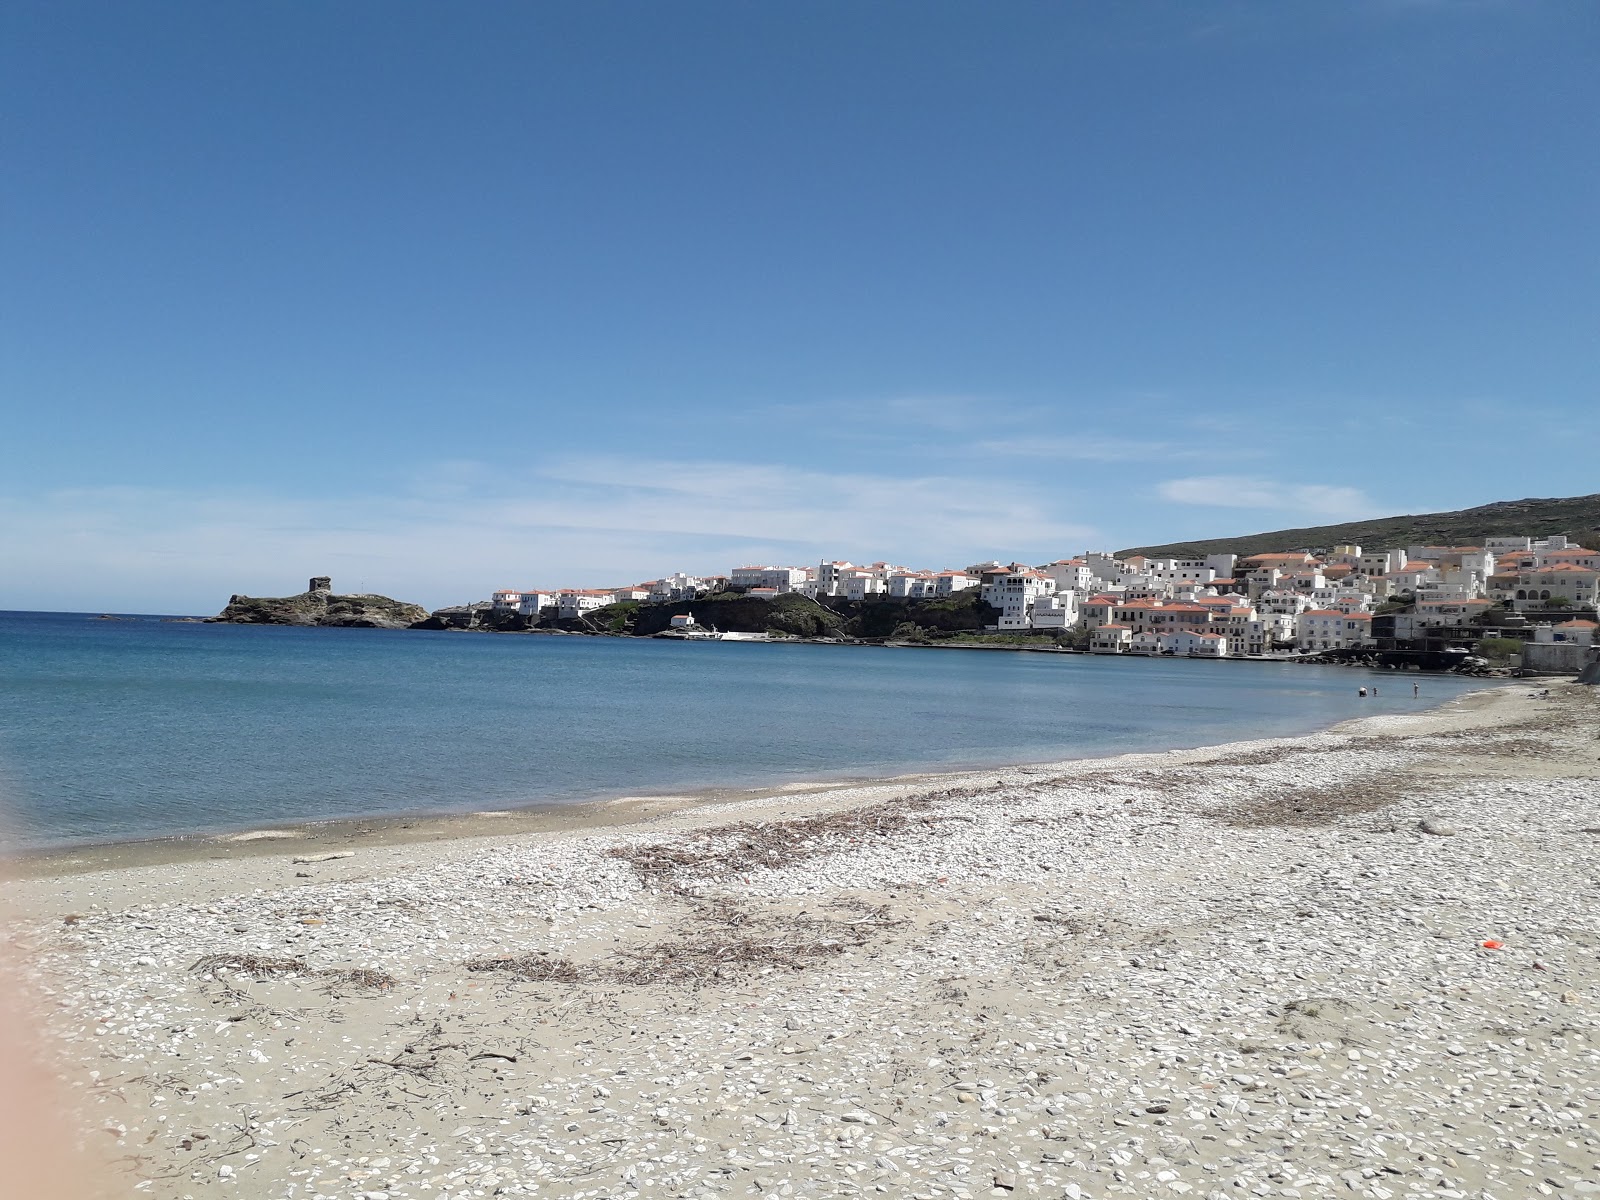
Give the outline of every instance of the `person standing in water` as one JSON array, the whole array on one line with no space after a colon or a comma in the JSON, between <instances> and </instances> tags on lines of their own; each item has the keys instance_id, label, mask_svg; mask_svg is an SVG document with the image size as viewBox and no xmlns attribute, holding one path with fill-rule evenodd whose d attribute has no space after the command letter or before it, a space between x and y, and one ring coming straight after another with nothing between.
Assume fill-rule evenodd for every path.
<instances>
[{"instance_id":1,"label":"person standing in water","mask_svg":"<svg viewBox=\"0 0 1600 1200\"><path fill-rule=\"evenodd\" d=\"M1367 688L1363 686L1358 689L1358 695L1363 698L1367 696Z\"/></svg>"},{"instance_id":2,"label":"person standing in water","mask_svg":"<svg viewBox=\"0 0 1600 1200\"><path fill-rule=\"evenodd\" d=\"M1413 693L1415 698L1420 696L1420 686L1419 682L1414 682L1413 687Z\"/></svg>"}]
</instances>

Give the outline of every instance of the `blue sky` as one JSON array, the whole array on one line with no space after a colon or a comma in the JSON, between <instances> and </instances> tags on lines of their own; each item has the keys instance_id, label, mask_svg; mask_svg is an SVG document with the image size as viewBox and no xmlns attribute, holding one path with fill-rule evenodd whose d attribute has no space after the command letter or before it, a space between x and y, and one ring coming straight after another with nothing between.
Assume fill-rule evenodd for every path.
<instances>
[{"instance_id":1,"label":"blue sky","mask_svg":"<svg viewBox=\"0 0 1600 1200\"><path fill-rule=\"evenodd\" d=\"M0 607L212 612L234 591L280 594L314 573L433 605L477 598L499 585L598 585L759 561L886 558L934 568L1489 502L1600 490L1595 461L1600 8L1586 2L979 3L109 4L11 1L0 15L0 100L7 167L0 197Z\"/></svg>"}]
</instances>

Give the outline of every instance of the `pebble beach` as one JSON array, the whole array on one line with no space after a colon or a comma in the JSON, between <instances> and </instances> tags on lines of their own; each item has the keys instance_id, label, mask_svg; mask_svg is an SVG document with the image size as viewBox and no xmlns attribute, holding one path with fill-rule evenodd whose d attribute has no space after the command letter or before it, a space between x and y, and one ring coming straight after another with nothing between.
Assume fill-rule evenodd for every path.
<instances>
[{"instance_id":1,"label":"pebble beach","mask_svg":"<svg viewBox=\"0 0 1600 1200\"><path fill-rule=\"evenodd\" d=\"M247 854L24 871L3 886L8 950L45 1010L46 1039L69 1094L96 1195L177 1198L892 1196L1516 1198L1600 1193L1600 688L1503 685L1414 715L1361 718L1307 737L759 795L739 802L625 805L609 825L502 831L488 815L452 838L340 846L260 833Z\"/></svg>"}]
</instances>

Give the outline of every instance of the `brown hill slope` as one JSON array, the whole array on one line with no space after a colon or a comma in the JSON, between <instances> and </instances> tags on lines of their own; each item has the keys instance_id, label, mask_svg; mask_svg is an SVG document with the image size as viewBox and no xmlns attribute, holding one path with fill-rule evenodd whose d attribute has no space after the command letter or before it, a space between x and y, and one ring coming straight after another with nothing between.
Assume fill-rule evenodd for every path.
<instances>
[{"instance_id":1,"label":"brown hill slope","mask_svg":"<svg viewBox=\"0 0 1600 1200\"><path fill-rule=\"evenodd\" d=\"M1136 547L1116 552L1120 555L1185 556L1232 552L1244 555L1329 547L1336 544L1357 543L1370 550L1401 548L1414 544L1481 545L1486 537L1562 534L1591 549L1600 543L1600 493L1577 497L1503 501L1458 511L1391 517L1238 536Z\"/></svg>"}]
</instances>

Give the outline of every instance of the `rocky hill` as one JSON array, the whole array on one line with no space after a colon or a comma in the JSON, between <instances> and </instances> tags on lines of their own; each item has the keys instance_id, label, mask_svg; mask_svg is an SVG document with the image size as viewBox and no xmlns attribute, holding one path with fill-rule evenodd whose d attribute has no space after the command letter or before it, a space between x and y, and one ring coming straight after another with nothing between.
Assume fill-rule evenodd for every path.
<instances>
[{"instance_id":1,"label":"rocky hill","mask_svg":"<svg viewBox=\"0 0 1600 1200\"><path fill-rule=\"evenodd\" d=\"M330 577L312 577L307 592L289 597L270 598L233 595L222 613L206 620L212 623L225 623L396 629L407 629L429 617L428 611L421 606L374 594L337 595L332 593Z\"/></svg>"},{"instance_id":2,"label":"rocky hill","mask_svg":"<svg viewBox=\"0 0 1600 1200\"><path fill-rule=\"evenodd\" d=\"M1160 557L1183 557L1232 552L1245 555L1330 547L1336 544L1356 543L1374 551L1418 544L1481 545L1487 537L1561 534L1591 548L1600 542L1600 493L1577 497L1503 501L1458 511L1400 516L1247 535L1135 547L1116 552L1120 556L1135 554Z\"/></svg>"}]
</instances>

